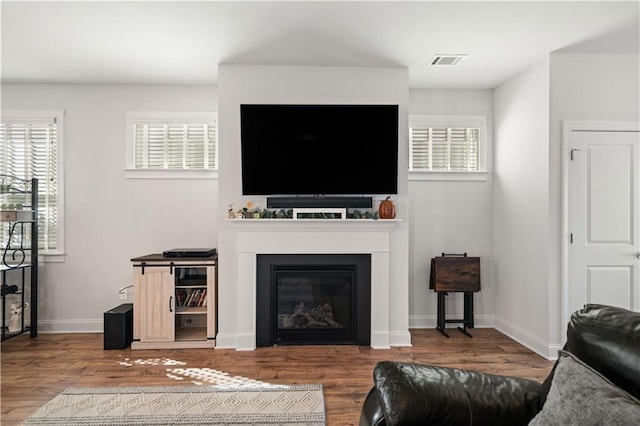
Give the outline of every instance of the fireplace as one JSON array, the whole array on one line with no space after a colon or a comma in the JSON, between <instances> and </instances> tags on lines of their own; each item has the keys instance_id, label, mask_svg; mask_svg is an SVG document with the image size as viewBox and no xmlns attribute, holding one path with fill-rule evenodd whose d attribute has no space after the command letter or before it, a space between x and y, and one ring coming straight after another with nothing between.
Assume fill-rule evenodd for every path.
<instances>
[{"instance_id":1,"label":"fireplace","mask_svg":"<svg viewBox=\"0 0 640 426\"><path fill-rule=\"evenodd\" d=\"M257 260L259 255L276 254L365 254L370 256L370 328L370 347L376 349L387 349L391 347L411 346L411 338L408 328L408 246L403 229L407 225L401 220L379 220L353 219L345 220L311 219L297 220L283 219L255 220L236 219L225 222L225 231L221 233L221 237L229 247L228 253L220 256L218 317L219 329L216 339L216 349L256 350L257 344L257 325L261 323L257 318Z\"/></svg>"},{"instance_id":2,"label":"fireplace","mask_svg":"<svg viewBox=\"0 0 640 426\"><path fill-rule=\"evenodd\" d=\"M370 345L371 325L371 254L258 254L256 268L257 275L256 304L256 346L264 346L302 344L308 345L319 344L345 344Z\"/></svg>"}]
</instances>

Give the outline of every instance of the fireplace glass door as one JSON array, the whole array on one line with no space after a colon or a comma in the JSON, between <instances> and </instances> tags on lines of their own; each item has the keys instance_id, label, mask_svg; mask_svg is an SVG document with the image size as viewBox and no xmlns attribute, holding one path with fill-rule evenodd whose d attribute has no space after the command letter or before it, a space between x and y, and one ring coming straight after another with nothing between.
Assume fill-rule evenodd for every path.
<instances>
[{"instance_id":1,"label":"fireplace glass door","mask_svg":"<svg viewBox=\"0 0 640 426\"><path fill-rule=\"evenodd\" d=\"M354 301L353 293L354 277L354 267L343 267L339 270L330 267L325 270L322 266L317 266L312 269L298 268L291 270L287 267L279 268L274 272L275 284L275 297L277 321L274 339L276 344L289 343L309 343L320 342L335 343L354 342L352 323L353 323Z\"/></svg>"}]
</instances>

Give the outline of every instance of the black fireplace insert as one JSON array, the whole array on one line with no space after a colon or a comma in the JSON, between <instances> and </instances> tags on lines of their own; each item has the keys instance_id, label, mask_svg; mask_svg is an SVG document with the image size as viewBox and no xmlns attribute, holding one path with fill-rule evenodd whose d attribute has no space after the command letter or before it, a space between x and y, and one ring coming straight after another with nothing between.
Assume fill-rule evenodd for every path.
<instances>
[{"instance_id":1,"label":"black fireplace insert","mask_svg":"<svg viewBox=\"0 0 640 426\"><path fill-rule=\"evenodd\" d=\"M370 334L371 256L367 254L286 254L264 255L258 254L257 260L256 343L258 347L278 345L345 344L370 345Z\"/></svg>"}]
</instances>

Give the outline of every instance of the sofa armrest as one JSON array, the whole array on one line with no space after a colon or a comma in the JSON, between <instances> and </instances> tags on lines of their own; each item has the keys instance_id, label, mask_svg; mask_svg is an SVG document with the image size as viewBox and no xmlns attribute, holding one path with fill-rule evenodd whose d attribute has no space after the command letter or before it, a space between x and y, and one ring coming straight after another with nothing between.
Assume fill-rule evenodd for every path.
<instances>
[{"instance_id":1,"label":"sofa armrest","mask_svg":"<svg viewBox=\"0 0 640 426\"><path fill-rule=\"evenodd\" d=\"M617 307L593 304L587 304L584 308L573 313L567 329L567 342L564 348L575 355L591 367L607 377L610 381L635 397L640 399L640 313Z\"/></svg>"},{"instance_id":2,"label":"sofa armrest","mask_svg":"<svg viewBox=\"0 0 640 426\"><path fill-rule=\"evenodd\" d=\"M375 388L387 425L439 424L456 425L526 425L541 409L539 394L540 384L534 381L520 378L500 376L471 371L409 363L385 361L377 364L374 373Z\"/></svg>"},{"instance_id":3,"label":"sofa armrest","mask_svg":"<svg viewBox=\"0 0 640 426\"><path fill-rule=\"evenodd\" d=\"M385 420L375 387L370 390L370 391L365 399L361 413L359 424L359 426L386 426Z\"/></svg>"}]
</instances>

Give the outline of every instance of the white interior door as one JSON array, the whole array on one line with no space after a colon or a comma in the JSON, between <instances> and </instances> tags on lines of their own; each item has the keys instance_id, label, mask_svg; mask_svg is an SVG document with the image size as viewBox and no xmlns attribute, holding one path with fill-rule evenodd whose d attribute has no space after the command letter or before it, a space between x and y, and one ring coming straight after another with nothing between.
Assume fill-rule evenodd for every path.
<instances>
[{"instance_id":1,"label":"white interior door","mask_svg":"<svg viewBox=\"0 0 640 426\"><path fill-rule=\"evenodd\" d=\"M640 131L586 131L572 130L569 135L569 149L572 157L569 167L569 228L570 232L569 257L569 312L579 309L586 303L597 303L617 306L640 312Z\"/></svg>"}]
</instances>

